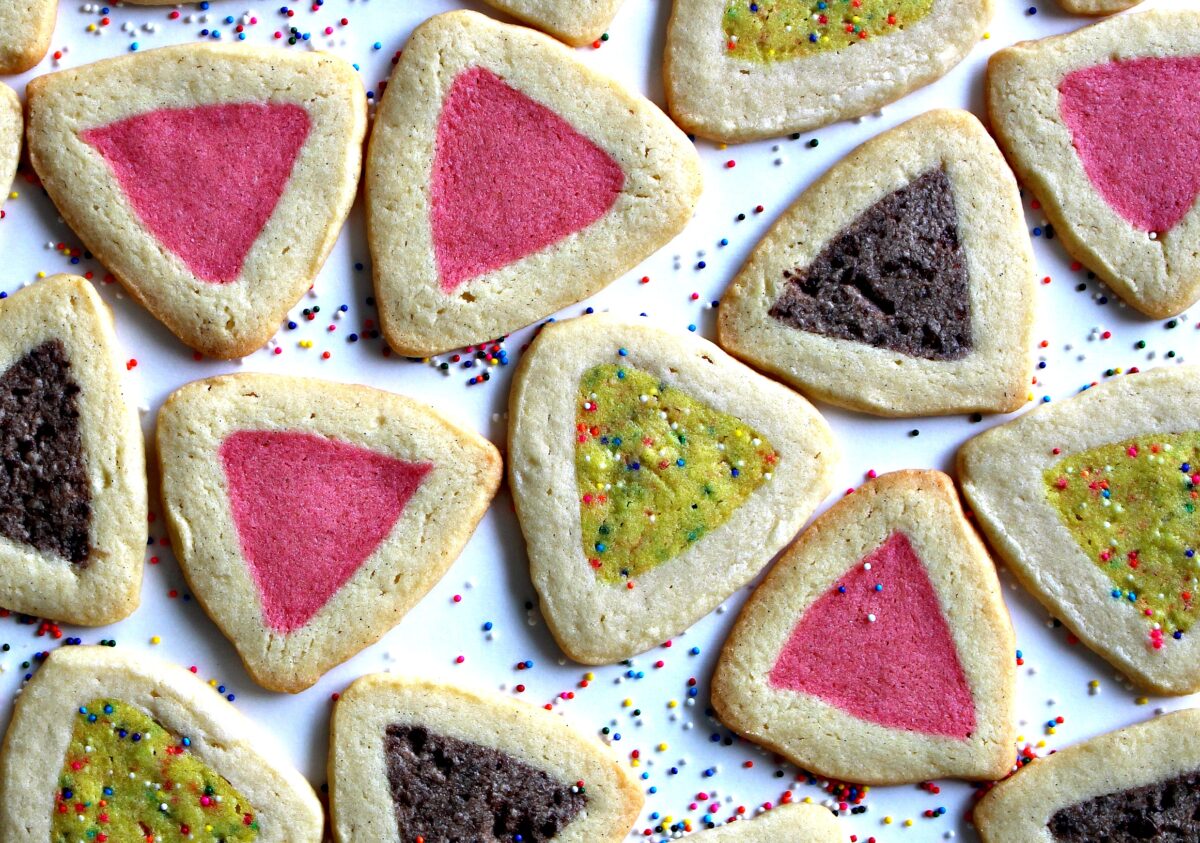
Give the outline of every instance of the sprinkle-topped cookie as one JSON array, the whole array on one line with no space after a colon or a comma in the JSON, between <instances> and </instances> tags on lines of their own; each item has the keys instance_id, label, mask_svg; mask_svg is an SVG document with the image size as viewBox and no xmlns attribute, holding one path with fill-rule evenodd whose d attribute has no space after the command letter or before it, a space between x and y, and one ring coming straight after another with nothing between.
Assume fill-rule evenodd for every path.
<instances>
[{"instance_id":1,"label":"sprinkle-topped cookie","mask_svg":"<svg viewBox=\"0 0 1200 843\"><path fill-rule=\"evenodd\" d=\"M984 530L1013 571L1056 618L1140 685L1166 693L1190 693L1200 685L1200 636L1195 635L1200 569L1196 510L1200 502L1200 439L1192 409L1200 395L1195 367L1171 367L1128 375L1088 389L1069 401L1049 405L970 440L958 454L964 490Z\"/></svg>"},{"instance_id":2,"label":"sprinkle-topped cookie","mask_svg":"<svg viewBox=\"0 0 1200 843\"><path fill-rule=\"evenodd\" d=\"M684 630L748 580L788 541L829 489L836 450L824 421L804 399L742 366L704 340L606 316L587 316L546 326L521 361L510 402L511 485L530 556L531 573L546 618L558 642L570 656L588 664L626 659Z\"/></svg>"},{"instance_id":3,"label":"sprinkle-topped cookie","mask_svg":"<svg viewBox=\"0 0 1200 843\"><path fill-rule=\"evenodd\" d=\"M322 808L304 776L279 761L281 750L193 672L149 656L103 646L70 646L50 652L17 699L0 756L0 838L7 843L137 843L320 843L324 824Z\"/></svg>"},{"instance_id":4,"label":"sprinkle-topped cookie","mask_svg":"<svg viewBox=\"0 0 1200 843\"><path fill-rule=\"evenodd\" d=\"M724 142L740 142L804 131L871 113L917 88L935 81L961 61L981 38L993 12L991 0L695 0L674 0L665 53L664 76L670 113L688 132Z\"/></svg>"},{"instance_id":5,"label":"sprinkle-topped cookie","mask_svg":"<svg viewBox=\"0 0 1200 843\"><path fill-rule=\"evenodd\" d=\"M700 404L680 390L632 367L607 363L590 369L581 377L575 467L582 505L581 512L584 551L601 579L611 583L638 576L671 559L721 525L774 470L779 457L754 429L737 419Z\"/></svg>"}]
</instances>

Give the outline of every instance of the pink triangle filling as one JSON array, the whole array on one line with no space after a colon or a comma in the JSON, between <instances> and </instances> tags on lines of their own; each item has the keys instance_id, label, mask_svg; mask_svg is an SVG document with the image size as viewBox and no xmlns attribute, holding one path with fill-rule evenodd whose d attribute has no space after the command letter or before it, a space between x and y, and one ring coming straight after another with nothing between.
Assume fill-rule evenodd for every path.
<instances>
[{"instance_id":1,"label":"pink triangle filling","mask_svg":"<svg viewBox=\"0 0 1200 843\"><path fill-rule=\"evenodd\" d=\"M197 277L212 284L236 281L248 253L276 207L311 127L309 114L295 104L243 103L156 110L81 132L82 139L102 154L143 225Z\"/></svg>"},{"instance_id":2,"label":"pink triangle filling","mask_svg":"<svg viewBox=\"0 0 1200 843\"><path fill-rule=\"evenodd\" d=\"M975 706L951 634L928 576L905 534L897 532L846 574L804 612L768 676L771 687L810 694L861 719L896 729L965 740L976 727Z\"/></svg>"},{"instance_id":3,"label":"pink triangle filling","mask_svg":"<svg viewBox=\"0 0 1200 843\"><path fill-rule=\"evenodd\" d=\"M1067 75L1059 86L1060 111L1088 177L1105 200L1130 224L1142 231L1164 233L1171 230L1191 210L1200 191L1200 169L1194 165L1200 158L1200 56L1164 58L1150 57L1110 62L1077 70Z\"/></svg>"},{"instance_id":4,"label":"pink triangle filling","mask_svg":"<svg viewBox=\"0 0 1200 843\"><path fill-rule=\"evenodd\" d=\"M479 66L458 74L447 93L438 124L432 178L432 230L435 255L442 291L450 293L467 281L533 254L594 223L609 211L624 187L625 175L618 162L553 111L505 83L499 76Z\"/></svg>"},{"instance_id":5,"label":"pink triangle filling","mask_svg":"<svg viewBox=\"0 0 1200 843\"><path fill-rule=\"evenodd\" d=\"M402 461L367 449L300 432L237 431L222 443L219 452L228 485L230 501L241 549L259 593L264 619L269 628L287 634L305 625L354 574L390 532L433 464Z\"/></svg>"}]
</instances>

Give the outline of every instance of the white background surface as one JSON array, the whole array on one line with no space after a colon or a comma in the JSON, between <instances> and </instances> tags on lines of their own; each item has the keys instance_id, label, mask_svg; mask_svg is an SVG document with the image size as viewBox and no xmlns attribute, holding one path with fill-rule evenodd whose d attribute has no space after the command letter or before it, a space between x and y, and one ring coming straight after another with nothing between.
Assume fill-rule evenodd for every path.
<instances>
[{"instance_id":1,"label":"white background surface","mask_svg":"<svg viewBox=\"0 0 1200 843\"><path fill-rule=\"evenodd\" d=\"M237 695L236 703L318 787L323 783L330 697L362 673L385 670L426 673L509 693L519 681L529 702L554 705L591 734L608 725L622 736L613 746L623 759L640 750L648 804L634 834L688 818L696 829L710 804L719 802L718 821L744 806L748 814L793 786L797 797L827 798L794 769L736 739L706 715L708 680L718 650L747 592L739 593L673 644L636 659L633 666L597 668L588 688L578 687L588 669L565 662L529 601L533 600L522 542L506 491L501 493L464 553L441 583L390 634L298 696L274 695L252 685L231 648L195 603L167 597L169 590L186 588L170 550L158 544L148 552L162 561L147 567L141 607L130 619L107 629L64 629L89 644L104 638L191 666ZM964 106L982 115L983 69L988 53L1015 41L1065 31L1085 23L1060 13L1050 0L996 0L997 16L989 38L944 79L871 117L790 139L720 149L700 142L707 186L696 217L676 241L592 299L559 315L572 316L588 305L630 315L644 312L665 328L713 335L714 313L703 304L716 298L765 229L813 179L856 144L931 107ZM502 446L510 369L493 369L490 383L468 388L469 371L452 368L448 376L427 365L382 356L380 341L347 344L347 335L375 314L364 303L372 293L360 201L311 294L294 310L301 329L280 332L281 354L259 351L240 363L195 362L190 351L111 284L98 284L115 310L120 338L137 365L132 374L148 433L164 396L188 380L243 368L357 381L419 397L469 421ZM275 30L291 25L313 34L309 45L330 50L360 64L365 86L376 91L414 25L436 12L482 4L444 0L327 0L319 12L301 4L289 20L274 5L247 9L243 0L214 0L207 14L187 5L180 20L168 20L169 8L113 7L100 35L86 30L102 18L101 9L64 1L51 49L65 51L25 76L7 80L20 90L29 76L128 51L199 39L202 28L219 29L225 42L234 34L224 16L257 15L245 42L271 44ZM1095 282L1076 292L1087 271L1073 272L1057 242L1036 238L1039 273L1053 282L1038 288L1037 342L1046 341L1031 396L1062 401L1112 367L1167 365L1190 356L1197 343L1197 327L1184 316L1173 331L1129 311ZM1019 712L1024 740L1053 749L1187 703L1187 699L1138 701L1106 664L1047 625L1047 613L1002 573L1025 664L1019 671ZM960 443L1000 419L881 420L823 407L845 450L833 501L868 472L913 467L949 468ZM48 244L80 245L38 188L19 175L0 227L0 288L11 293L43 273L105 271L87 258L75 265ZM846 819L847 832L882 841L975 838L965 818L974 788L944 781L937 796L915 786L870 790L866 812ZM601 50L580 49L580 57L663 104L660 67L668 0L627 0ZM21 663L54 643L12 618L0 622L0 641L12 646L0 659L0 724L6 724L12 696L27 672ZM532 333L525 329L506 343L513 362ZM699 682L695 705L684 705L691 676ZM302 321L300 309L320 305L316 321ZM1058 715L1065 721L1049 736L1044 723ZM1045 223L1036 210L1027 210L1030 229ZM350 305L345 319L330 319L341 304ZM486 620L495 624L492 640L480 629ZM163 538L161 520L151 525L154 539ZM1092 679L1101 681L1101 694L1088 693ZM922 816L944 805L943 817Z\"/></svg>"}]
</instances>

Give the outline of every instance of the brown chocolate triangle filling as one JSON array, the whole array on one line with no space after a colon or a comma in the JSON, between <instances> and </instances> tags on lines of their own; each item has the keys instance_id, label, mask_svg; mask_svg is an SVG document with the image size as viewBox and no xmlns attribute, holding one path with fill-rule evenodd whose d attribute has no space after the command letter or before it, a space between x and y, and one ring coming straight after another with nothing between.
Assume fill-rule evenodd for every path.
<instances>
[{"instance_id":1,"label":"brown chocolate triangle filling","mask_svg":"<svg viewBox=\"0 0 1200 843\"><path fill-rule=\"evenodd\" d=\"M38 345L0 375L0 534L9 539L61 557L82 568L89 558L90 489L80 432L79 385L72 379L67 354L61 340L51 340Z\"/></svg>"},{"instance_id":2,"label":"brown chocolate triangle filling","mask_svg":"<svg viewBox=\"0 0 1200 843\"><path fill-rule=\"evenodd\" d=\"M1055 840L1064 843L1138 843L1143 840L1158 843L1194 843L1200 839L1200 771L1195 771L1148 785L1102 795L1059 809L1051 818L1048 827Z\"/></svg>"},{"instance_id":3,"label":"brown chocolate triangle filling","mask_svg":"<svg viewBox=\"0 0 1200 843\"><path fill-rule=\"evenodd\" d=\"M905 355L932 360L950 360L964 358L972 349L967 265L959 234L953 187L945 171L937 167L876 202L835 236L808 266L785 271L786 287L770 311L771 317L800 330L888 349Z\"/></svg>"},{"instance_id":4,"label":"brown chocolate triangle filling","mask_svg":"<svg viewBox=\"0 0 1200 843\"><path fill-rule=\"evenodd\" d=\"M423 839L427 843L508 843L519 838L524 843L541 843L552 840L584 808L588 797L573 783L564 783L507 753L409 725L388 725L384 742L387 772L401 841Z\"/></svg>"}]
</instances>

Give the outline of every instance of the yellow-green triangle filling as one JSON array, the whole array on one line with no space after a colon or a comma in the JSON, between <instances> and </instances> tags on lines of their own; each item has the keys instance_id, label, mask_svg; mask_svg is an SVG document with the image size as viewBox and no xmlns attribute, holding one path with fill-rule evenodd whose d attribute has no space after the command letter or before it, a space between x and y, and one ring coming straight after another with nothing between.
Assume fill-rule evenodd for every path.
<instances>
[{"instance_id":1,"label":"yellow-green triangle filling","mask_svg":"<svg viewBox=\"0 0 1200 843\"><path fill-rule=\"evenodd\" d=\"M1068 455L1043 473L1048 498L1064 524L1087 555L1112 581L1111 597L1134 605L1153 629L1169 634L1188 632L1200 613L1200 601L1196 600L1200 562L1200 516L1196 513L1200 497L1200 431L1175 434L1156 434L1113 443ZM1152 640L1162 638L1152 631Z\"/></svg>"},{"instance_id":2,"label":"yellow-green triangle filling","mask_svg":"<svg viewBox=\"0 0 1200 843\"><path fill-rule=\"evenodd\" d=\"M189 751L190 739L173 735L138 708L110 699L97 699L78 709L72 737L61 772L52 821L51 843L74 843L81 840L96 843L134 843L151 840L155 843L184 843L190 841L245 843L258 839L258 825L253 808L232 786Z\"/></svg>"},{"instance_id":3,"label":"yellow-green triangle filling","mask_svg":"<svg viewBox=\"0 0 1200 843\"><path fill-rule=\"evenodd\" d=\"M575 463L581 515L583 552L601 580L611 585L632 579L672 559L724 523L774 472L779 455L759 432L737 418L707 406L645 372L625 365L603 364L588 370L581 379L577 406Z\"/></svg>"}]
</instances>

